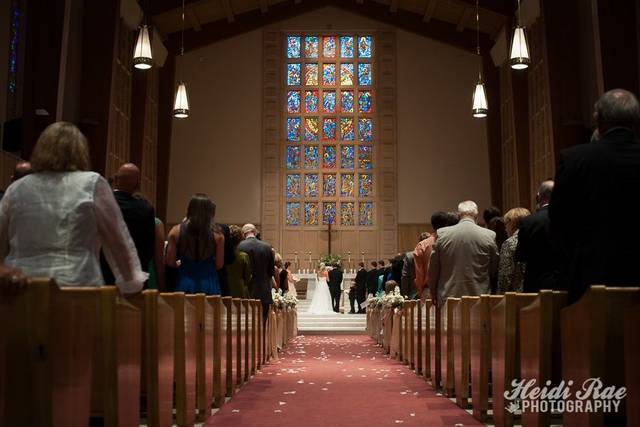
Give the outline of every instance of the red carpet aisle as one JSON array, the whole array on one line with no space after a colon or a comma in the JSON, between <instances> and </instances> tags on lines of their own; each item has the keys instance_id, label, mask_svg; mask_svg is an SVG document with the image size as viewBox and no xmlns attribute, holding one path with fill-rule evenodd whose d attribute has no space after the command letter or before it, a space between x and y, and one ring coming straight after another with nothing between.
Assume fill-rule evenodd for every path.
<instances>
[{"instance_id":1,"label":"red carpet aisle","mask_svg":"<svg viewBox=\"0 0 640 427\"><path fill-rule=\"evenodd\" d=\"M436 395L427 384L403 365L385 356L369 337L363 335L353 336L338 335L334 336L315 336L299 337L291 342L280 360L269 364L205 425L213 427L224 426L332 427L345 426L351 427L392 426L463 426L480 425L469 415L447 399Z\"/></svg>"}]
</instances>

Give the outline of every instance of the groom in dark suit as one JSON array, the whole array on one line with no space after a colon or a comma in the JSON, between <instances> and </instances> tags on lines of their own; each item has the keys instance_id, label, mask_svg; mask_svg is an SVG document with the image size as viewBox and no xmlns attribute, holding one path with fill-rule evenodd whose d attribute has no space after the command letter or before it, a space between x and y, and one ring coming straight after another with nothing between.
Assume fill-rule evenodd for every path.
<instances>
[{"instance_id":1,"label":"groom in dark suit","mask_svg":"<svg viewBox=\"0 0 640 427\"><path fill-rule=\"evenodd\" d=\"M335 263L334 267L329 273L329 283L328 283L332 299L333 310L339 314L339 308L341 292L341 286L343 278L343 273L339 263Z\"/></svg>"}]
</instances>

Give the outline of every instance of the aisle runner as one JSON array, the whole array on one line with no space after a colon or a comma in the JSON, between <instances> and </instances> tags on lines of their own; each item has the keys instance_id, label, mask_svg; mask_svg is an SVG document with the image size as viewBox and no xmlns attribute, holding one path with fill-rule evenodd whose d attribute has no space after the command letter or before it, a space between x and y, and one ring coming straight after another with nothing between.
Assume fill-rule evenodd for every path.
<instances>
[{"instance_id":1,"label":"aisle runner","mask_svg":"<svg viewBox=\"0 0 640 427\"><path fill-rule=\"evenodd\" d=\"M436 395L425 382L400 363L390 359L366 336L339 336L300 336L290 343L281 359L263 368L236 396L208 421L207 426L230 426L327 427L347 426L351 427L398 426L463 426L480 425L469 415L447 399Z\"/></svg>"}]
</instances>

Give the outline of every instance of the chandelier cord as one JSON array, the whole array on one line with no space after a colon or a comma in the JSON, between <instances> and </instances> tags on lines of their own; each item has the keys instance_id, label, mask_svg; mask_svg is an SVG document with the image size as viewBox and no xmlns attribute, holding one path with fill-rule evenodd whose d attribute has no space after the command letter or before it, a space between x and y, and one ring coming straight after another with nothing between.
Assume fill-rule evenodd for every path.
<instances>
[{"instance_id":1,"label":"chandelier cord","mask_svg":"<svg viewBox=\"0 0 640 427\"><path fill-rule=\"evenodd\" d=\"M184 56L184 37L185 17L185 0L182 0L182 14L181 19L182 17L181 30L181 51L180 56Z\"/></svg>"}]
</instances>

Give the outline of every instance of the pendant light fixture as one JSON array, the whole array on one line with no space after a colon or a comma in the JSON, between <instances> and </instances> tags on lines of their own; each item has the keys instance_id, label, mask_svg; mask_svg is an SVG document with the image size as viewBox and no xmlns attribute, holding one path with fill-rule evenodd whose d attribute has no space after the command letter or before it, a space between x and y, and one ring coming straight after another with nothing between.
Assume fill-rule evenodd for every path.
<instances>
[{"instance_id":1,"label":"pendant light fixture","mask_svg":"<svg viewBox=\"0 0 640 427\"><path fill-rule=\"evenodd\" d=\"M177 87L174 104L173 115L177 118L187 118L189 115L189 105L186 84L181 80ZM182 17L181 40L181 46L180 57L182 58L184 54L184 36L185 14L185 2L186 1L182 0Z\"/></svg>"},{"instance_id":2,"label":"pendant light fixture","mask_svg":"<svg viewBox=\"0 0 640 427\"><path fill-rule=\"evenodd\" d=\"M478 81L473 94L472 113L473 117L478 118L482 118L487 117L488 111L488 106L486 93L482 76L482 58L480 54L479 22L479 2L476 0L476 18L477 52L479 59Z\"/></svg>"},{"instance_id":3,"label":"pendant light fixture","mask_svg":"<svg viewBox=\"0 0 640 427\"><path fill-rule=\"evenodd\" d=\"M518 0L517 5L518 5L517 14L517 23L514 29L510 52L510 59L511 69L520 70L528 68L530 61L529 51L524 26L522 26L520 14L520 0Z\"/></svg>"},{"instance_id":4,"label":"pendant light fixture","mask_svg":"<svg viewBox=\"0 0 640 427\"><path fill-rule=\"evenodd\" d=\"M143 70L151 69L153 61L151 44L149 30L148 26L145 24L140 27L133 55L133 63L135 68Z\"/></svg>"}]
</instances>

